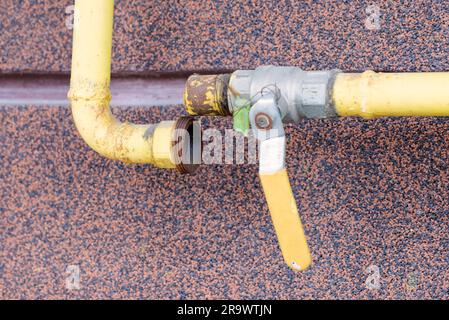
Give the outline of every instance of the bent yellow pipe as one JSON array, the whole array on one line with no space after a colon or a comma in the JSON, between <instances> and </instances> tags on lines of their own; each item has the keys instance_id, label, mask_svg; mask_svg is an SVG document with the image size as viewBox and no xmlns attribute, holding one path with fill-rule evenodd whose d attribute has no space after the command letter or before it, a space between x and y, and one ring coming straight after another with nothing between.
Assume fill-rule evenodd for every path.
<instances>
[{"instance_id":1,"label":"bent yellow pipe","mask_svg":"<svg viewBox=\"0 0 449 320\"><path fill-rule=\"evenodd\" d=\"M71 108L76 127L85 142L98 153L108 158L129 163L149 163L166 168L175 168L177 164L171 151L173 134L177 123L173 121L166 121L158 124L142 125L118 121L111 112L109 104L111 98L110 89L110 78L114 4L114 0L75 0L75 16L73 38L72 66L70 90L68 96L71 101Z\"/></svg>"},{"instance_id":2,"label":"bent yellow pipe","mask_svg":"<svg viewBox=\"0 0 449 320\"><path fill-rule=\"evenodd\" d=\"M423 73L376 73L372 71L367 71L363 73L341 73L336 76L333 88L333 101L338 116L358 116L366 118L389 116L449 116L449 72Z\"/></svg>"}]
</instances>

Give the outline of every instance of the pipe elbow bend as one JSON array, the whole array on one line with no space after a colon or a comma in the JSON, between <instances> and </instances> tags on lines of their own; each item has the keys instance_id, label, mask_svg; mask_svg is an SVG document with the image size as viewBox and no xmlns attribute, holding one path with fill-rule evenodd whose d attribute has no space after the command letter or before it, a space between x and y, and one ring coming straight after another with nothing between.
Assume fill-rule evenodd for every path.
<instances>
[{"instance_id":1,"label":"pipe elbow bend","mask_svg":"<svg viewBox=\"0 0 449 320\"><path fill-rule=\"evenodd\" d=\"M71 83L68 97L71 102L72 113L76 127L81 136L88 145L102 156L127 163L149 163L162 168L177 168L182 172L191 172L200 164L197 160L193 163L192 156L194 148L201 150L201 134L196 134L196 139L189 136L199 131L199 124L195 123L192 118L181 118L176 121L163 121L157 124L140 125L127 122L120 122L113 115L110 109L110 74L114 2L113 0L75 0L75 18L73 40Z\"/></svg>"},{"instance_id":2,"label":"pipe elbow bend","mask_svg":"<svg viewBox=\"0 0 449 320\"><path fill-rule=\"evenodd\" d=\"M81 90L73 83L68 95L71 102L72 114L76 128L83 139L94 151L107 158L128 163L152 164L161 168L177 169L182 173L191 173L198 167L199 162L195 160L197 155L201 155L201 128L198 122L194 122L192 117L182 117L175 121L164 121L154 124L141 125L128 122L121 122L114 117L109 106L110 99L109 88L107 87L100 91L87 96L80 94Z\"/></svg>"},{"instance_id":3,"label":"pipe elbow bend","mask_svg":"<svg viewBox=\"0 0 449 320\"><path fill-rule=\"evenodd\" d=\"M103 95L93 96L89 98L83 98L76 94L76 88L72 87L69 93L71 104L72 113L76 128L83 139L91 148L101 155L110 159L117 160L127 163L154 163L154 159L152 149L152 135L155 125L136 125L131 123L118 121L111 112L109 105L110 95Z\"/></svg>"}]
</instances>

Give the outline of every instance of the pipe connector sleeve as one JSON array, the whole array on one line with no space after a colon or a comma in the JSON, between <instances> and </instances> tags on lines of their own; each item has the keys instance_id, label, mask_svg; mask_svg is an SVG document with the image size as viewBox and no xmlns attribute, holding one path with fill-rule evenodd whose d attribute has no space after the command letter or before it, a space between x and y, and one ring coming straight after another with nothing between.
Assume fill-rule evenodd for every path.
<instances>
[{"instance_id":1,"label":"pipe connector sleeve","mask_svg":"<svg viewBox=\"0 0 449 320\"><path fill-rule=\"evenodd\" d=\"M175 168L182 173L191 173L195 171L201 162L201 128L199 122L194 121L192 117L182 117L175 121L162 121L155 127L153 135L153 142L152 147L154 163L157 167L164 168Z\"/></svg>"},{"instance_id":2,"label":"pipe connector sleeve","mask_svg":"<svg viewBox=\"0 0 449 320\"><path fill-rule=\"evenodd\" d=\"M184 93L184 103L186 110L190 115L209 116L227 116L231 115L228 107L227 92L230 75L226 74L212 75L202 75L194 74L188 78Z\"/></svg>"}]
</instances>

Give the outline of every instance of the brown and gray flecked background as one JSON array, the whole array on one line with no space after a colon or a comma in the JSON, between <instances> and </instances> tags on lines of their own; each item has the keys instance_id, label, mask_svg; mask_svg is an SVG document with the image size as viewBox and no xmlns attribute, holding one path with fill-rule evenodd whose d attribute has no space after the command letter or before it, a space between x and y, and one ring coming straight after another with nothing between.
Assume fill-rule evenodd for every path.
<instances>
[{"instance_id":1,"label":"brown and gray flecked background","mask_svg":"<svg viewBox=\"0 0 449 320\"><path fill-rule=\"evenodd\" d=\"M303 273L294 273L284 266L257 177L257 166L204 166L191 177L142 165L125 165L105 159L91 151L77 135L68 107L21 106L0 106L0 299L104 298L143 299L309 299L313 298L346 299L449 299L449 121L445 118L414 118L366 120L354 119L305 121L288 129L288 163L291 180L314 258L314 267ZM371 69L382 71L449 71L449 1L422 1L124 1L116 1L113 68L115 74L215 71L249 68L263 64L294 65L310 70L337 68L348 71ZM66 9L73 1L27 0L1 0L0 5L0 74L70 72L71 32L66 26ZM149 108L143 105L139 108L115 108L120 118L142 123L175 118L183 107ZM366 7L376 2L381 11L380 30L369 30L365 27ZM70 264L80 268L80 290L70 290L66 288L67 268ZM369 289L365 283L373 273L372 265L379 267L380 289ZM231 127L230 120L203 120L206 127Z\"/></svg>"}]
</instances>

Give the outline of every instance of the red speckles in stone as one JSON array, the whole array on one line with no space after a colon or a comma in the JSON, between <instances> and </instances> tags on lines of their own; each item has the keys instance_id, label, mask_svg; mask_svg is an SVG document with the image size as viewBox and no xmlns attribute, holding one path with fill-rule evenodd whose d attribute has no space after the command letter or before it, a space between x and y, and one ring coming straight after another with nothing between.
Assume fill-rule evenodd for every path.
<instances>
[{"instance_id":1,"label":"red speckles in stone","mask_svg":"<svg viewBox=\"0 0 449 320\"><path fill-rule=\"evenodd\" d=\"M73 125L69 108L28 107L0 107L0 298L222 298L285 299L336 298L428 298L447 299L449 286L449 209L448 192L449 122L443 118L361 120L357 119L306 121L288 128L288 166L292 185L314 260L312 268L300 274L291 272L283 262L258 179L256 165L201 167L192 177L143 165L126 165L101 158L80 139ZM216 70L254 67L262 64L297 65L309 70L337 68L346 70L447 71L447 1L380 1L381 30L366 30L365 23L367 1L180 1L117 1L114 38L113 71L117 73ZM73 1L15 1L0 1L0 72L70 72L71 32L65 28L65 8ZM121 110L118 117L141 123L175 119L182 107L169 108L132 108ZM65 285L68 265L78 265L80 270L80 290L68 290ZM365 284L369 265L378 265L380 272L380 290L368 290ZM229 120L213 118L206 126L231 128Z\"/></svg>"},{"instance_id":2,"label":"red speckles in stone","mask_svg":"<svg viewBox=\"0 0 449 320\"><path fill-rule=\"evenodd\" d=\"M449 231L448 172L447 121L443 119L336 120L308 121L288 128L288 167L293 188L314 259L312 268L300 274L291 272L283 262L257 176L257 166L205 166L192 176L141 165L125 165L102 158L86 146L75 131L68 108L25 107L1 109L0 148L3 165L0 170L1 226L0 278L3 298L295 298L446 298L449 276L447 272ZM130 109L119 112L119 117L142 123L171 119L176 116L179 107L160 109ZM67 290L65 286L67 265L79 265L81 290ZM366 289L367 269L371 265L379 266L381 274L381 290ZM215 119L205 126L229 127L229 120ZM411 273L413 287L407 285Z\"/></svg>"},{"instance_id":3,"label":"red speckles in stone","mask_svg":"<svg viewBox=\"0 0 449 320\"><path fill-rule=\"evenodd\" d=\"M391 71L440 71L448 69L447 50L447 15L449 5L447 1L378 1L380 13L380 30L368 30L365 25L367 16L366 9L371 1L248 1L182 1L178 3L170 1L142 1L116 0L113 51L113 72L151 72L214 70L250 68L263 64L294 65L309 69L326 69L339 68L343 70L354 71L369 69ZM22 5L10 0L0 3L0 41L3 50L0 59L0 71L8 73L17 71L36 72L70 72L71 32L65 25L67 17L65 7L74 4L70 0L32 2L28 0L22 1Z\"/></svg>"}]
</instances>

